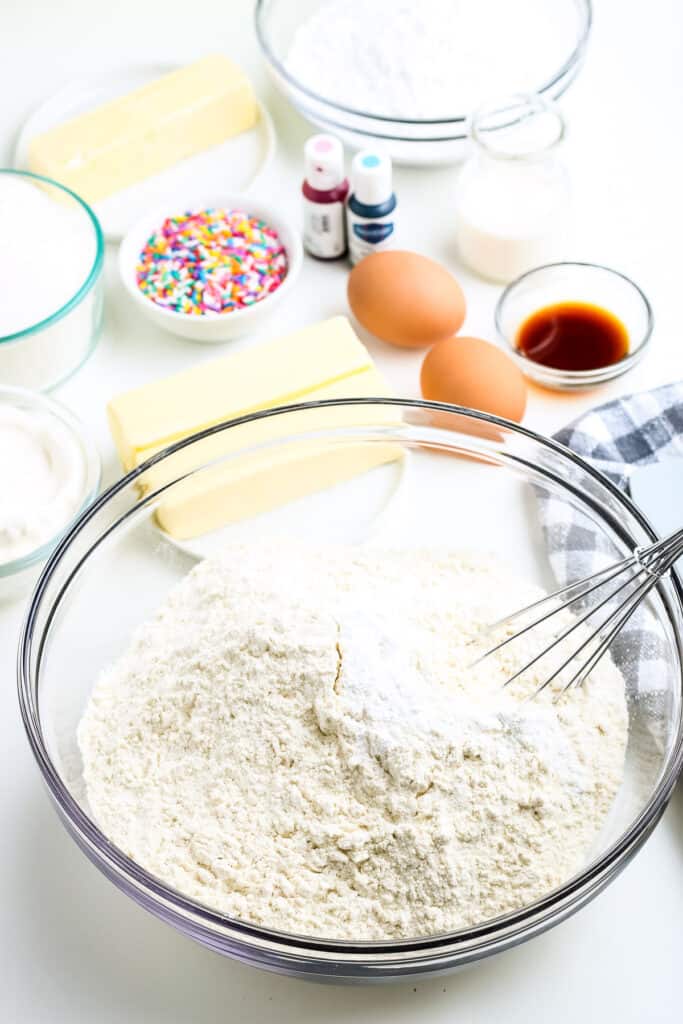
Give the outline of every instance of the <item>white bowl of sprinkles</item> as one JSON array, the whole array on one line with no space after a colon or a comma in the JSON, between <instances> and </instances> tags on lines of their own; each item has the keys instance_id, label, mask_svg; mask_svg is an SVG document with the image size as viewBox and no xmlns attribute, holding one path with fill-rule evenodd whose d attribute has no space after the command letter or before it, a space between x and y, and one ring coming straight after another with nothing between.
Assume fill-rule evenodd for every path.
<instances>
[{"instance_id":1,"label":"white bowl of sprinkles","mask_svg":"<svg viewBox=\"0 0 683 1024\"><path fill-rule=\"evenodd\" d=\"M303 253L300 235L275 208L251 196L236 194L216 194L191 198L180 207L152 210L129 229L119 248L119 272L126 291L143 314L163 329L198 342L218 343L246 334L266 318L291 289L301 269Z\"/></svg>"}]
</instances>

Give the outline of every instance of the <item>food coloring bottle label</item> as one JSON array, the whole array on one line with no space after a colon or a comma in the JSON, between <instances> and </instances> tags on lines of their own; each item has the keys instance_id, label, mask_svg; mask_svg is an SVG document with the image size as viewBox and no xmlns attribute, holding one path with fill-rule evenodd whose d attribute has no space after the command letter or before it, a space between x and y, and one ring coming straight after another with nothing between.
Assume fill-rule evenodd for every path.
<instances>
[{"instance_id":1,"label":"food coloring bottle label","mask_svg":"<svg viewBox=\"0 0 683 1024\"><path fill-rule=\"evenodd\" d=\"M371 220L356 216L349 209L349 248L351 260L354 264L367 255L373 252L394 247L395 222L392 214L385 217Z\"/></svg>"},{"instance_id":2,"label":"food coloring bottle label","mask_svg":"<svg viewBox=\"0 0 683 1024\"><path fill-rule=\"evenodd\" d=\"M364 241L375 245L389 237L393 233L394 227L393 223L386 223L378 224L374 223L368 224L357 223L353 225L353 231L356 236Z\"/></svg>"},{"instance_id":3,"label":"food coloring bottle label","mask_svg":"<svg viewBox=\"0 0 683 1024\"><path fill-rule=\"evenodd\" d=\"M304 212L304 244L307 251L312 255L319 258L327 259L339 257L346 251L345 206L343 202L319 203L304 198L303 202Z\"/></svg>"}]
</instances>

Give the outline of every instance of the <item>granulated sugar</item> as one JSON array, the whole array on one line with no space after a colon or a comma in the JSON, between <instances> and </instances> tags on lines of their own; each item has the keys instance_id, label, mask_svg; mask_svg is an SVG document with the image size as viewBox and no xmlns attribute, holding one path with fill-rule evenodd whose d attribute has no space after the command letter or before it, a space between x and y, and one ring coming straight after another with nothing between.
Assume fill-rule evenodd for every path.
<instances>
[{"instance_id":1,"label":"granulated sugar","mask_svg":"<svg viewBox=\"0 0 683 1024\"><path fill-rule=\"evenodd\" d=\"M8 175L0 175L0 239L5 243L0 249L0 338L26 329L50 317L70 301L87 279L95 259L96 243L94 231L79 207L63 204L30 180Z\"/></svg>"},{"instance_id":2,"label":"granulated sugar","mask_svg":"<svg viewBox=\"0 0 683 1024\"><path fill-rule=\"evenodd\" d=\"M51 388L63 380L82 363L90 350L100 319L101 301L95 288L79 295L94 268L98 249L96 231L89 217L75 200L66 200L57 188L37 184L34 179L0 173L0 382L4 385L20 386L40 390Z\"/></svg>"}]
</instances>

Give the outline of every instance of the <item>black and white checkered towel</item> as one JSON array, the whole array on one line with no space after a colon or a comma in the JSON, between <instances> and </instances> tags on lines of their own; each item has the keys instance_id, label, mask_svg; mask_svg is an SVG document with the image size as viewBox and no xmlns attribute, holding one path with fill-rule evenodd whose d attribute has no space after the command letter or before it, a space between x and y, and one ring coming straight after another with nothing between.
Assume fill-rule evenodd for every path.
<instances>
[{"instance_id":1,"label":"black and white checkered towel","mask_svg":"<svg viewBox=\"0 0 683 1024\"><path fill-rule=\"evenodd\" d=\"M664 457L683 456L683 382L664 386L611 401L588 412L555 434L555 439L589 460L623 489L627 489L629 474L635 466L647 464Z\"/></svg>"},{"instance_id":2,"label":"black and white checkered towel","mask_svg":"<svg viewBox=\"0 0 683 1024\"><path fill-rule=\"evenodd\" d=\"M635 467L670 457L683 457L683 383L677 383L611 401L588 412L555 434L555 439L588 460L620 487L627 491L630 474ZM560 586L598 571L615 560L615 550L607 539L599 538L566 502L549 496L540 500L540 511L551 569ZM625 673L631 692L652 693L660 690L666 656L666 644L661 627L647 607L637 611L611 647L612 656Z\"/></svg>"}]
</instances>

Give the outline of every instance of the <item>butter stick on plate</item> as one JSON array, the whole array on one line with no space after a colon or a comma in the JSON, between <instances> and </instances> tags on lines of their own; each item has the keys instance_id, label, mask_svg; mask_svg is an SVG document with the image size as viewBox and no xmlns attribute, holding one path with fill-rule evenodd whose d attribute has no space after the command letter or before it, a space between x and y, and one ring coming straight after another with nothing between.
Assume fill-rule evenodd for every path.
<instances>
[{"instance_id":1,"label":"butter stick on plate","mask_svg":"<svg viewBox=\"0 0 683 1024\"><path fill-rule=\"evenodd\" d=\"M341 482L374 467L401 458L402 451L396 443L377 441L371 444L330 436L308 436L337 427L369 427L397 425L398 416L393 408L349 406L261 419L207 438L146 471L140 481L142 492L155 491L170 481L204 466L166 491L156 512L159 525L175 539L189 539ZM339 317L311 326L273 342L199 366L115 398L108 407L110 426L125 470L133 468L169 444L205 428L248 413L296 402L349 397L387 396L391 392L346 319Z\"/></svg>"},{"instance_id":2,"label":"butter stick on plate","mask_svg":"<svg viewBox=\"0 0 683 1024\"><path fill-rule=\"evenodd\" d=\"M194 366L187 370L118 396L110 402L108 409L109 424L124 468L129 471L154 453L174 441L225 420L279 405L310 399L318 388L353 378L374 367L372 359L345 317L334 317L254 348ZM354 390L350 383L347 395L354 395Z\"/></svg>"},{"instance_id":3,"label":"butter stick on plate","mask_svg":"<svg viewBox=\"0 0 683 1024\"><path fill-rule=\"evenodd\" d=\"M258 106L250 82L242 70L224 55L214 54L163 76L125 95L69 120L35 137L29 145L28 164L30 171L55 179L73 190L88 202L94 203L253 127L258 118Z\"/></svg>"}]
</instances>

